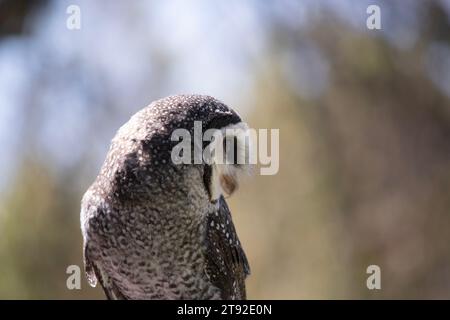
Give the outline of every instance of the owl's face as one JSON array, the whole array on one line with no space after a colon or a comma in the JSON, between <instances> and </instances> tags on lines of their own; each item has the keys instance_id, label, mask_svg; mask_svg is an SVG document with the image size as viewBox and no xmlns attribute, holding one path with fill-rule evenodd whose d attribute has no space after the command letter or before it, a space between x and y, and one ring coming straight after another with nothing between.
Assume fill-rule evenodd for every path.
<instances>
[{"instance_id":1,"label":"owl's face","mask_svg":"<svg viewBox=\"0 0 450 320\"><path fill-rule=\"evenodd\" d=\"M126 195L140 194L141 200L146 192L169 194L177 194L177 190L193 190L207 195L208 201L215 202L222 195L226 197L230 195L237 189L239 177L249 169L248 159L250 143L247 124L243 122L236 112L221 102L209 96L189 95L178 95L156 101L136 114L120 129L113 141L108 159L112 164L117 163L117 169L125 173L119 176L118 184L125 175L124 183L128 181ZM173 137L181 130L184 134L183 139ZM175 160L182 155L185 162L180 163ZM134 189L130 193L129 187ZM179 147L184 143L184 148Z\"/></svg>"},{"instance_id":2,"label":"owl's face","mask_svg":"<svg viewBox=\"0 0 450 320\"><path fill-rule=\"evenodd\" d=\"M215 138L206 148L204 152L207 156L204 166L204 182L209 194L212 201L216 200L222 195L226 197L229 196L238 188L240 176L250 170L249 160L250 138L247 134L249 128L245 122L240 121L236 123L230 123L220 128L216 128Z\"/></svg>"}]
</instances>

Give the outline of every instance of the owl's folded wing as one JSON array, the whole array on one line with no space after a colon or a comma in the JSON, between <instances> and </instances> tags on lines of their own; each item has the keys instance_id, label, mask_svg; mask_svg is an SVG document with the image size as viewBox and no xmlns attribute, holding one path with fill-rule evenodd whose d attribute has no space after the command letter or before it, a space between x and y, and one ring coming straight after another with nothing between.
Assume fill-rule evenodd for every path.
<instances>
[{"instance_id":1,"label":"owl's folded wing","mask_svg":"<svg viewBox=\"0 0 450 320\"><path fill-rule=\"evenodd\" d=\"M220 205L217 211L209 215L207 220L206 241L206 262L207 260L206 272L212 283L221 290L223 299L246 299L245 280L246 276L250 274L250 270L247 258L241 245L234 227L229 209L223 197L218 200Z\"/></svg>"}]
</instances>

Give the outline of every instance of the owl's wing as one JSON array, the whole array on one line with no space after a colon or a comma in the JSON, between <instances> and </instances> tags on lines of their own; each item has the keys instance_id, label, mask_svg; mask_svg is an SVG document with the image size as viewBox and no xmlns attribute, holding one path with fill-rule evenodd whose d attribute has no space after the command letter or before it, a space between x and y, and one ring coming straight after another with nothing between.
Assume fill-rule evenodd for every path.
<instances>
[{"instance_id":1,"label":"owl's wing","mask_svg":"<svg viewBox=\"0 0 450 320\"><path fill-rule=\"evenodd\" d=\"M209 214L207 221L206 240L206 259L207 261L206 272L211 282L222 291L222 299L246 299L245 280L246 276L250 274L250 268L245 254L241 245L234 227L229 209L223 197L218 200L220 205L218 210L212 214Z\"/></svg>"},{"instance_id":2,"label":"owl's wing","mask_svg":"<svg viewBox=\"0 0 450 320\"><path fill-rule=\"evenodd\" d=\"M88 281L91 286L95 287L98 281L101 286L108 300L123 300L128 299L120 290L115 284L113 280L104 272L102 270L100 265L92 261L89 257L89 252L86 245L84 247L84 260L85 270Z\"/></svg>"},{"instance_id":3,"label":"owl's wing","mask_svg":"<svg viewBox=\"0 0 450 320\"><path fill-rule=\"evenodd\" d=\"M89 230L92 230L92 223L99 223L95 220L104 213L99 206L91 205L89 196L83 197L81 213L81 226L83 237L83 256L86 276L89 284L93 287L100 283L108 299L127 299L120 291L113 281L101 267L101 250L92 238L95 234L90 233Z\"/></svg>"}]
</instances>

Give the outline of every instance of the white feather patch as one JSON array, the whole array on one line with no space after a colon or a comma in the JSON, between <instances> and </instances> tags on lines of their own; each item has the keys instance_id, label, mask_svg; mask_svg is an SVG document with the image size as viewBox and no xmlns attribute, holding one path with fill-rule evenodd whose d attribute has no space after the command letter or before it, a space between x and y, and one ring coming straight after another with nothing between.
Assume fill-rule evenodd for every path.
<instances>
[{"instance_id":1,"label":"white feather patch","mask_svg":"<svg viewBox=\"0 0 450 320\"><path fill-rule=\"evenodd\" d=\"M249 163L249 156L251 140L248 134L248 125L244 122L241 122L227 126L220 129L222 136L222 141L214 140L216 150L219 142L223 147L223 142L232 140L235 144L237 141L236 151L238 155L233 155L234 151L231 153L224 149L222 153L215 154L212 158L212 167L210 191L212 200L217 200L221 195L228 196L232 194L237 189L240 176L244 173L248 173L251 167ZM233 163L236 157L237 163Z\"/></svg>"}]
</instances>

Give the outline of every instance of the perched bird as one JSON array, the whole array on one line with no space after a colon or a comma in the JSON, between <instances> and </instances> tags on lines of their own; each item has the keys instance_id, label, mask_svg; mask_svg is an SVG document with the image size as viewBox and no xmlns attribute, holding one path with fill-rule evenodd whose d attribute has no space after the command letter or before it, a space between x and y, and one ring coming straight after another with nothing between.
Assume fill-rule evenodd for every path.
<instances>
[{"instance_id":1,"label":"perched bird","mask_svg":"<svg viewBox=\"0 0 450 320\"><path fill-rule=\"evenodd\" d=\"M99 174L83 197L81 207L81 226L84 243L84 260L87 277L90 284L94 287L98 281L109 299L246 299L245 280L250 271L246 256L237 236L230 212L224 198L236 189L238 176L247 168L246 164L229 163L221 164L213 158L212 163L173 163L173 149L179 142L171 137L175 129L184 129L192 135L195 130L195 122L201 121L201 130L216 129L226 133L228 128L248 128L235 111L212 97L199 95L177 95L158 100L138 112L118 130ZM248 145L232 134L224 133L224 139L234 139L237 143L232 150L247 149ZM225 148L225 158L231 149ZM208 143L202 140L202 148Z\"/></svg>"}]
</instances>

